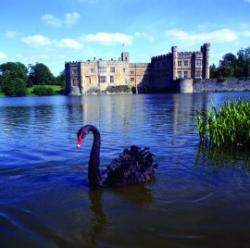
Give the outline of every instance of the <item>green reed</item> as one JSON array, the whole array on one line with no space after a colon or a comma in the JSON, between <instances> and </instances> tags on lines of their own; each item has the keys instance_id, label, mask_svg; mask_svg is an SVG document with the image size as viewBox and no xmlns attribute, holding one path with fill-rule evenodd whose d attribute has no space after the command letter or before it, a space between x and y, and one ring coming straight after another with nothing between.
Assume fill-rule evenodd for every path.
<instances>
[{"instance_id":1,"label":"green reed","mask_svg":"<svg viewBox=\"0 0 250 248\"><path fill-rule=\"evenodd\" d=\"M239 101L225 103L220 109L213 108L209 111L202 111L197 113L197 126L200 138L200 142L209 146L220 147L246 147L250 145L250 102L243 100L237 100Z\"/></svg>"}]
</instances>

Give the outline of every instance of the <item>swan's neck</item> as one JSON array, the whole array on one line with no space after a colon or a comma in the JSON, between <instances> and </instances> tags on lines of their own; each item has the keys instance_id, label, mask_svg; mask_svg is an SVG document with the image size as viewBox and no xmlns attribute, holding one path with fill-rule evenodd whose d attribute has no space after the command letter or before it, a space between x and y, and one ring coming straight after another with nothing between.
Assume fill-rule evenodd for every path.
<instances>
[{"instance_id":1,"label":"swan's neck","mask_svg":"<svg viewBox=\"0 0 250 248\"><path fill-rule=\"evenodd\" d=\"M92 126L89 130L93 133L93 137L94 139L91 151L89 162L88 171L88 175L89 181L92 186L101 186L101 176L99 168L100 162L100 134L97 128L96 128Z\"/></svg>"}]
</instances>

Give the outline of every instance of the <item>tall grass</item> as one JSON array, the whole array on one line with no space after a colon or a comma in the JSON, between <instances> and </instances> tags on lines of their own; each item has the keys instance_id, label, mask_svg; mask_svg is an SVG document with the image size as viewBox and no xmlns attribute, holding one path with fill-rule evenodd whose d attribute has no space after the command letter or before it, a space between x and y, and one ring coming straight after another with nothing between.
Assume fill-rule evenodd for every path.
<instances>
[{"instance_id":1,"label":"tall grass","mask_svg":"<svg viewBox=\"0 0 250 248\"><path fill-rule=\"evenodd\" d=\"M220 109L213 108L209 111L198 112L197 117L197 125L200 138L200 142L209 146L218 147L245 147L250 146L250 102L243 100L237 100L239 101L225 103Z\"/></svg>"}]
</instances>

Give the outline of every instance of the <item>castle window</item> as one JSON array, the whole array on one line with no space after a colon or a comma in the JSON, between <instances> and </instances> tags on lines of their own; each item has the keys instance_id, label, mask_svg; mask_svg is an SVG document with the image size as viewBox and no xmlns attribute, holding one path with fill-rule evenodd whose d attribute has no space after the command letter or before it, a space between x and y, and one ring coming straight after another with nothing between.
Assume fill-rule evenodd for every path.
<instances>
[{"instance_id":1,"label":"castle window","mask_svg":"<svg viewBox=\"0 0 250 248\"><path fill-rule=\"evenodd\" d=\"M106 83L106 76L99 76L99 83Z\"/></svg>"},{"instance_id":2,"label":"castle window","mask_svg":"<svg viewBox=\"0 0 250 248\"><path fill-rule=\"evenodd\" d=\"M130 74L133 75L134 73L134 71L130 71Z\"/></svg>"},{"instance_id":3,"label":"castle window","mask_svg":"<svg viewBox=\"0 0 250 248\"><path fill-rule=\"evenodd\" d=\"M201 66L202 64L201 59L196 59L195 63L196 65L197 66Z\"/></svg>"},{"instance_id":4,"label":"castle window","mask_svg":"<svg viewBox=\"0 0 250 248\"><path fill-rule=\"evenodd\" d=\"M77 79L73 79L72 82L73 86L77 86L78 84L78 80Z\"/></svg>"},{"instance_id":5,"label":"castle window","mask_svg":"<svg viewBox=\"0 0 250 248\"><path fill-rule=\"evenodd\" d=\"M195 78L201 78L201 71L196 71L195 74Z\"/></svg>"},{"instance_id":6,"label":"castle window","mask_svg":"<svg viewBox=\"0 0 250 248\"><path fill-rule=\"evenodd\" d=\"M102 73L107 72L107 68L102 66L101 66L99 67L98 68L98 72Z\"/></svg>"},{"instance_id":7,"label":"castle window","mask_svg":"<svg viewBox=\"0 0 250 248\"><path fill-rule=\"evenodd\" d=\"M90 73L94 73L94 68L90 68Z\"/></svg>"},{"instance_id":8,"label":"castle window","mask_svg":"<svg viewBox=\"0 0 250 248\"><path fill-rule=\"evenodd\" d=\"M113 84L114 82L114 76L111 75L110 78L110 83Z\"/></svg>"},{"instance_id":9,"label":"castle window","mask_svg":"<svg viewBox=\"0 0 250 248\"><path fill-rule=\"evenodd\" d=\"M77 69L73 69L71 72L72 75L77 75Z\"/></svg>"},{"instance_id":10,"label":"castle window","mask_svg":"<svg viewBox=\"0 0 250 248\"><path fill-rule=\"evenodd\" d=\"M180 60L179 59L178 64L179 67L182 66L182 61Z\"/></svg>"},{"instance_id":11,"label":"castle window","mask_svg":"<svg viewBox=\"0 0 250 248\"><path fill-rule=\"evenodd\" d=\"M189 66L189 61L188 60L184 60L184 66Z\"/></svg>"},{"instance_id":12,"label":"castle window","mask_svg":"<svg viewBox=\"0 0 250 248\"><path fill-rule=\"evenodd\" d=\"M110 71L111 73L115 73L115 67L110 67Z\"/></svg>"},{"instance_id":13,"label":"castle window","mask_svg":"<svg viewBox=\"0 0 250 248\"><path fill-rule=\"evenodd\" d=\"M182 71L178 71L178 78L182 78Z\"/></svg>"},{"instance_id":14,"label":"castle window","mask_svg":"<svg viewBox=\"0 0 250 248\"><path fill-rule=\"evenodd\" d=\"M123 68L123 72L127 71L125 69L125 68Z\"/></svg>"},{"instance_id":15,"label":"castle window","mask_svg":"<svg viewBox=\"0 0 250 248\"><path fill-rule=\"evenodd\" d=\"M188 71L184 71L184 78L188 78Z\"/></svg>"},{"instance_id":16,"label":"castle window","mask_svg":"<svg viewBox=\"0 0 250 248\"><path fill-rule=\"evenodd\" d=\"M131 82L134 82L134 78L132 76L130 79Z\"/></svg>"}]
</instances>

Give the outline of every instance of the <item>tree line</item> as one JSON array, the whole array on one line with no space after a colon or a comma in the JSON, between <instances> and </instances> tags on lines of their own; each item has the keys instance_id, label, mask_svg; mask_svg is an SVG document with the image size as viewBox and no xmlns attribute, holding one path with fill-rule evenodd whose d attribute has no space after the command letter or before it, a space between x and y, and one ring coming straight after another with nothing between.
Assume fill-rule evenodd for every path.
<instances>
[{"instance_id":1,"label":"tree line","mask_svg":"<svg viewBox=\"0 0 250 248\"><path fill-rule=\"evenodd\" d=\"M40 95L50 95L54 94L53 88L46 86L49 85L58 85L64 87L65 83L64 75L64 71L58 76L54 76L46 65L42 63L37 63L34 65L30 65L27 67L23 64L19 62L8 62L0 65L0 89L5 95L10 96L24 96L28 93L27 88L34 88L34 93ZM33 87L38 85L39 87Z\"/></svg>"},{"instance_id":2,"label":"tree line","mask_svg":"<svg viewBox=\"0 0 250 248\"><path fill-rule=\"evenodd\" d=\"M216 78L219 80L223 81L227 78L233 77L238 78L246 79L250 77L250 47L247 48L239 50L236 55L232 53L226 53L220 61L218 66L217 67L213 64L210 68L210 77L212 78Z\"/></svg>"}]
</instances>

